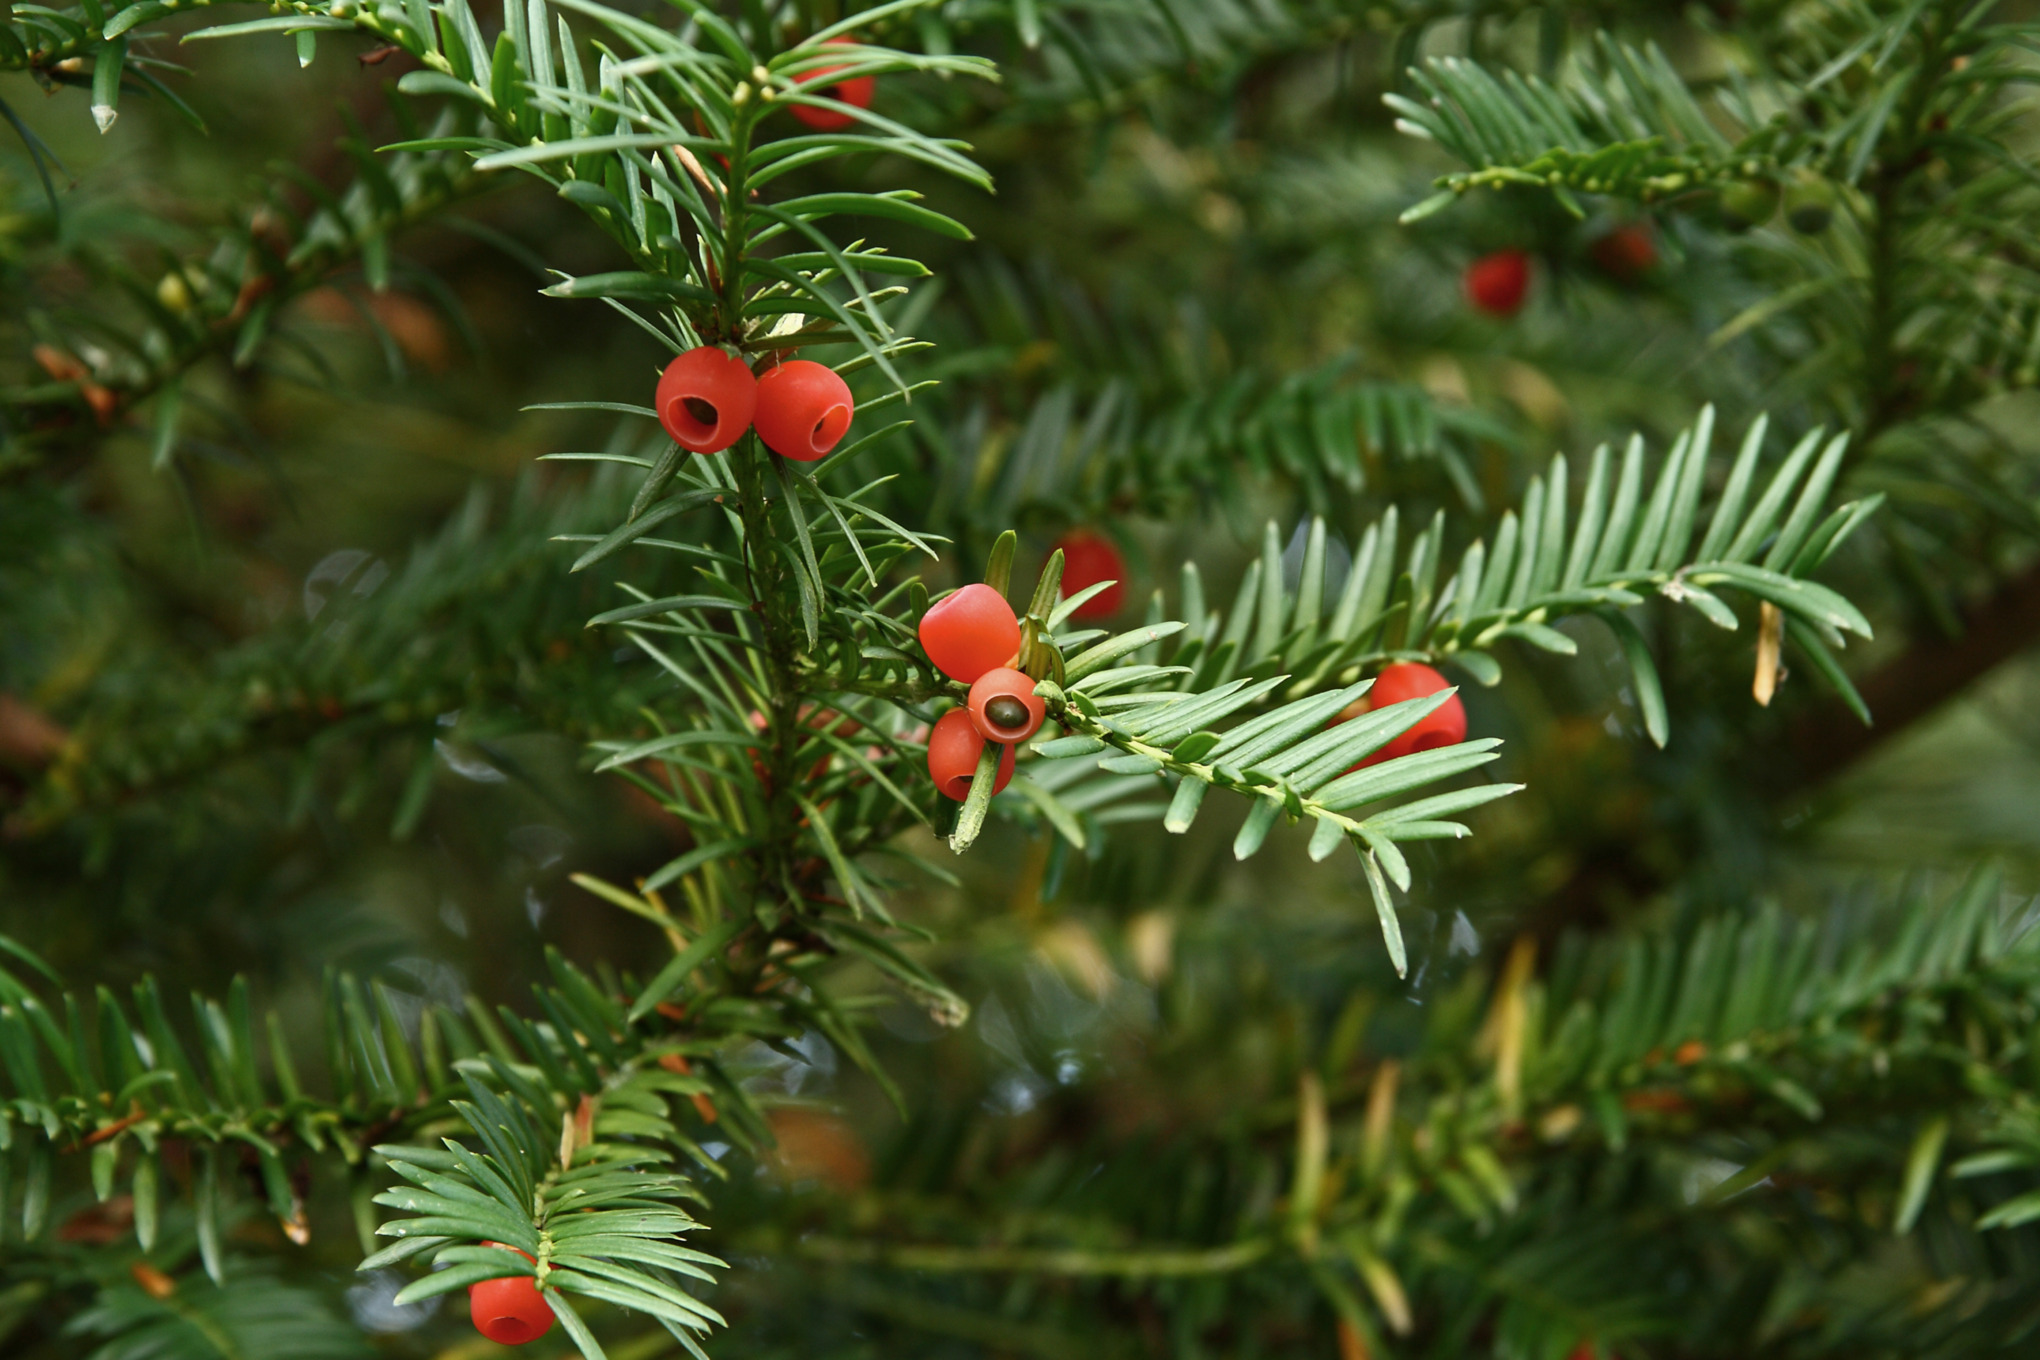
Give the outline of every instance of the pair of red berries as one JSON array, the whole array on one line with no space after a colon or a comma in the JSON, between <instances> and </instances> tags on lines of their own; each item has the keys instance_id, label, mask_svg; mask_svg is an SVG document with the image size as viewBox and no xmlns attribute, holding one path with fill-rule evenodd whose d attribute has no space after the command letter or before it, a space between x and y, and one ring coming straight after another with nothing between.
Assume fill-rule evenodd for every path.
<instances>
[{"instance_id":1,"label":"pair of red berries","mask_svg":"<svg viewBox=\"0 0 2040 1360\"><path fill-rule=\"evenodd\" d=\"M1441 706L1381 748L1351 768L1357 770L1407 755L1457 744L1465 740L1468 728L1465 711L1456 693ZM1419 663L1395 663L1382 669L1368 693L1334 718L1333 726L1390 705L1422 697L1450 688L1450 682L1435 669Z\"/></svg>"},{"instance_id":2,"label":"pair of red berries","mask_svg":"<svg viewBox=\"0 0 2040 1360\"><path fill-rule=\"evenodd\" d=\"M1013 774L1016 745L1037 733L1045 718L1045 702L1034 692L1035 680L1015 668L999 667L985 672L972 684L965 706L943 714L931 731L928 744L928 771L942 794L958 802L967 799L980 757L988 741L1003 745L992 793L1001 792Z\"/></svg>"},{"instance_id":3,"label":"pair of red berries","mask_svg":"<svg viewBox=\"0 0 2040 1360\"><path fill-rule=\"evenodd\" d=\"M860 76L838 82L815 92L856 108L868 110L874 99L876 77ZM837 110L802 104L790 105L794 117L817 131L834 131L849 127L855 120L852 115ZM802 86L813 86L844 67L828 66L800 78L797 83ZM856 45L851 39L833 39L822 45L847 47Z\"/></svg>"},{"instance_id":4,"label":"pair of red berries","mask_svg":"<svg viewBox=\"0 0 2040 1360\"><path fill-rule=\"evenodd\" d=\"M521 1345L542 1337L552 1327L555 1317L531 1276L513 1275L481 1281L469 1287L471 1320L478 1331L491 1341L508 1346ZM528 1261L535 1260L529 1254L498 1242L483 1242L484 1246L516 1251Z\"/></svg>"},{"instance_id":5,"label":"pair of red berries","mask_svg":"<svg viewBox=\"0 0 2040 1360\"><path fill-rule=\"evenodd\" d=\"M729 448L752 426L771 450L798 461L819 461L837 446L854 418L855 402L845 381L827 366L807 360L784 360L756 378L748 365L715 346L701 346L680 355L667 366L656 388L654 407L664 429L681 447L698 454L714 454Z\"/></svg>"},{"instance_id":6,"label":"pair of red berries","mask_svg":"<svg viewBox=\"0 0 2040 1360\"><path fill-rule=\"evenodd\" d=\"M919 623L918 635L924 650L942 673L971 687L965 706L942 715L929 735L928 751L929 774L944 795L961 802L967 797L979 759L987 741L1004 745L993 792L1003 789L1012 775L1015 745L1037 732L1045 718L1045 703L1034 691L1035 680L1013 667L1022 638L1018 617L1001 594L986 583L975 583L959 589L930 608Z\"/></svg>"},{"instance_id":7,"label":"pair of red berries","mask_svg":"<svg viewBox=\"0 0 2040 1360\"><path fill-rule=\"evenodd\" d=\"M1476 309L1504 319L1515 315L1526 301L1532 274L1531 254L1521 249L1512 248L1485 254L1467 267L1462 280L1467 299ZM1589 255L1600 269L1622 283L1636 283L1651 274L1658 264L1657 243L1649 228L1640 222L1617 227L1597 238L1589 247Z\"/></svg>"}]
</instances>

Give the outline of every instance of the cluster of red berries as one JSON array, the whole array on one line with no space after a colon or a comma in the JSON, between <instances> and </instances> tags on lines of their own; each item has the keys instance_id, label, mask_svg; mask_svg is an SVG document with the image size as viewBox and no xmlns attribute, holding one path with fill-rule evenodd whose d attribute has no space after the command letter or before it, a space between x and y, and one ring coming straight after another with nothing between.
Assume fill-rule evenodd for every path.
<instances>
[{"instance_id":1,"label":"cluster of red berries","mask_svg":"<svg viewBox=\"0 0 2040 1360\"><path fill-rule=\"evenodd\" d=\"M928 769L939 791L956 802L966 800L981 755L988 741L1004 745L992 792L1001 791L1012 776L1015 746L1038 731L1045 717L1044 701L1034 693L1035 680L1013 667L1022 640L1018 617L1000 593L988 584L974 583L955 591L932 606L920 621L918 633L923 649L941 672L971 687L965 706L948 712L937 721L928 738Z\"/></svg>"},{"instance_id":2,"label":"cluster of red berries","mask_svg":"<svg viewBox=\"0 0 2040 1360\"><path fill-rule=\"evenodd\" d=\"M1457 693L1424 719L1351 768L1357 770L1400 757L1457 744L1465 740L1468 728L1465 711ZM1418 663L1394 663L1382 669L1369 692L1334 718L1334 726L1376 709L1433 694L1451 687L1449 682L1437 669Z\"/></svg>"},{"instance_id":3,"label":"cluster of red berries","mask_svg":"<svg viewBox=\"0 0 2040 1360\"><path fill-rule=\"evenodd\" d=\"M665 431L683 448L698 454L716 454L731 446L751 427L773 452L800 461L819 461L837 446L854 418L855 402L845 381L829 367L806 359L781 361L756 378L747 364L716 346L701 346L681 354L667 366L656 388L654 408Z\"/></svg>"},{"instance_id":4,"label":"cluster of red berries","mask_svg":"<svg viewBox=\"0 0 2040 1360\"><path fill-rule=\"evenodd\" d=\"M1034 692L1035 680L1015 667L1022 636L1017 616L1003 596L990 585L975 582L945 597L929 609L919 623L919 642L939 671L971 687L965 706L946 713L935 724L928 737L928 769L938 789L952 800L965 801L986 742L1005 747L996 772L994 794L1004 789L1013 774L1015 746L1038 732L1045 718L1045 703ZM1110 541L1087 530L1075 530L1059 539L1053 549L1063 552L1062 592L1069 597L1100 583L1112 583L1075 609L1072 616L1083 621L1107 618L1118 612L1124 600L1124 560Z\"/></svg>"},{"instance_id":5,"label":"cluster of red berries","mask_svg":"<svg viewBox=\"0 0 2040 1360\"><path fill-rule=\"evenodd\" d=\"M470 1311L473 1324L483 1336L498 1344L509 1346L521 1345L542 1337L553 1325L555 1316L538 1289L533 1277L520 1274L481 1281L469 1287ZM535 1260L529 1254L498 1242L483 1242L484 1246L516 1251L528 1261Z\"/></svg>"},{"instance_id":6,"label":"cluster of red berries","mask_svg":"<svg viewBox=\"0 0 2040 1360\"><path fill-rule=\"evenodd\" d=\"M875 77L863 76L843 80L816 92L843 103L860 109L869 109L875 93ZM819 131L835 131L848 127L856 120L850 115L841 111L802 104L790 105L794 116L806 125ZM843 67L827 66L800 78L797 83L803 86L815 85ZM823 46L854 46L854 40L834 38Z\"/></svg>"}]
</instances>

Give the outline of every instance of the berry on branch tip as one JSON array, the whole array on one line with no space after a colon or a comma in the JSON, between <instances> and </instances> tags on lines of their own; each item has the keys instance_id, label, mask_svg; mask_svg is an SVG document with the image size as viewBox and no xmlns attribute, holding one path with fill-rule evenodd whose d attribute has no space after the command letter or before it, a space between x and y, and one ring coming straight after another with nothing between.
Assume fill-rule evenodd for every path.
<instances>
[{"instance_id":1,"label":"berry on branch tip","mask_svg":"<svg viewBox=\"0 0 2040 1360\"><path fill-rule=\"evenodd\" d=\"M491 1341L508 1346L522 1345L545 1335L553 1325L555 1316L531 1276L519 1274L480 1281L469 1287L471 1320L478 1331ZM514 1251L528 1261L534 1260L529 1254L497 1242L484 1242L484 1246Z\"/></svg>"},{"instance_id":2,"label":"berry on branch tip","mask_svg":"<svg viewBox=\"0 0 2040 1360\"><path fill-rule=\"evenodd\" d=\"M855 402L848 386L840 376L827 366L808 360L786 360L770 370L757 382L754 420L758 435L771 450L796 461L818 461L836 447L854 419Z\"/></svg>"},{"instance_id":3,"label":"berry on branch tip","mask_svg":"<svg viewBox=\"0 0 2040 1360\"><path fill-rule=\"evenodd\" d=\"M1114 544L1103 536L1085 529L1075 529L1058 539L1054 546L1065 554L1060 590L1066 599L1107 580L1114 583L1075 609L1071 617L1080 621L1104 620L1117 614L1124 602L1126 573L1124 560Z\"/></svg>"},{"instance_id":4,"label":"berry on branch tip","mask_svg":"<svg viewBox=\"0 0 2040 1360\"><path fill-rule=\"evenodd\" d=\"M875 76L859 76L840 81L827 88L816 89L812 92L860 109L868 109L873 101L875 90ZM853 116L839 110L798 103L789 105L794 116L809 127L819 131L835 131L850 127L855 120ZM798 78L798 84L805 87L816 86L844 67L837 65L822 68ZM828 41L824 46L855 46L854 40L841 38Z\"/></svg>"},{"instance_id":5,"label":"berry on branch tip","mask_svg":"<svg viewBox=\"0 0 2040 1360\"><path fill-rule=\"evenodd\" d=\"M986 742L973 723L972 715L967 709L951 709L938 719L928 736L928 770L939 792L954 801L963 802L968 798L978 762ZM1014 746L1006 743L998 764L993 791L995 795L1004 789L1012 776L1015 761Z\"/></svg>"},{"instance_id":6,"label":"berry on branch tip","mask_svg":"<svg viewBox=\"0 0 2040 1360\"><path fill-rule=\"evenodd\" d=\"M701 346L680 355L667 366L656 388L655 409L663 428L681 447L698 454L717 454L735 443L752 423L759 384L747 364L714 346Z\"/></svg>"},{"instance_id":7,"label":"berry on branch tip","mask_svg":"<svg viewBox=\"0 0 2040 1360\"><path fill-rule=\"evenodd\" d=\"M1480 311L1499 317L1511 317L1519 311L1526 298L1530 280L1531 263L1529 254L1523 250L1510 248L1488 254L1474 261L1465 271L1463 282L1467 298Z\"/></svg>"},{"instance_id":8,"label":"berry on branch tip","mask_svg":"<svg viewBox=\"0 0 2040 1360\"><path fill-rule=\"evenodd\" d=\"M1000 667L986 672L972 684L966 706L972 723L983 739L1011 744L1026 740L1039 730L1045 718L1045 703L1035 692L1036 681L1017 669Z\"/></svg>"},{"instance_id":9,"label":"berry on branch tip","mask_svg":"<svg viewBox=\"0 0 2040 1360\"><path fill-rule=\"evenodd\" d=\"M982 582L967 585L934 604L921 619L917 633L922 646L936 667L953 680L972 685L989 670L1011 664L1021 644L1021 631L1015 612L1000 593Z\"/></svg>"}]
</instances>

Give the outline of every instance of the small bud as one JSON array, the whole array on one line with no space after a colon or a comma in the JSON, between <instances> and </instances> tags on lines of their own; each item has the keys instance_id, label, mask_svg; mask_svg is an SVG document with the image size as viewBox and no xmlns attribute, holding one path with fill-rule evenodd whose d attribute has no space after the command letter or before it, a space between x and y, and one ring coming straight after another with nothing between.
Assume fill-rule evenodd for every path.
<instances>
[{"instance_id":1,"label":"small bud","mask_svg":"<svg viewBox=\"0 0 2040 1360\"><path fill-rule=\"evenodd\" d=\"M169 310L179 313L188 312L192 301L189 287L181 272L173 271L164 275L157 285L156 294L158 301Z\"/></svg>"},{"instance_id":2,"label":"small bud","mask_svg":"<svg viewBox=\"0 0 2040 1360\"><path fill-rule=\"evenodd\" d=\"M107 133L117 120L118 112L116 108L110 105L96 104L91 107L90 112L101 135Z\"/></svg>"},{"instance_id":3,"label":"small bud","mask_svg":"<svg viewBox=\"0 0 2040 1360\"><path fill-rule=\"evenodd\" d=\"M748 102L752 93L752 88L748 82L740 82L732 92L731 100L733 105L740 107Z\"/></svg>"}]
</instances>

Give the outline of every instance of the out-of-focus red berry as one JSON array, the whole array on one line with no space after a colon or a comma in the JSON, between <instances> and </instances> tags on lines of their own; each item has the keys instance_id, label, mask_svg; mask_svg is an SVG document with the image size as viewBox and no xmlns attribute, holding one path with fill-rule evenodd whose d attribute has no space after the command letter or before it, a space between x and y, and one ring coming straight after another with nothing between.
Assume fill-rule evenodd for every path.
<instances>
[{"instance_id":1,"label":"out-of-focus red berry","mask_svg":"<svg viewBox=\"0 0 2040 1360\"><path fill-rule=\"evenodd\" d=\"M1659 261L1655 238L1650 228L1644 223L1629 223L1613 229L1594 240L1590 247L1590 256L1600 269L1618 282L1631 283L1639 281L1654 271Z\"/></svg>"},{"instance_id":2,"label":"out-of-focus red berry","mask_svg":"<svg viewBox=\"0 0 2040 1360\"><path fill-rule=\"evenodd\" d=\"M1103 620L1117 614L1124 602L1127 575L1123 558L1111 540L1089 530L1077 529L1066 534L1053 545L1065 554L1061 590L1065 599L1101 582L1115 582L1072 612L1072 617L1081 621Z\"/></svg>"},{"instance_id":3,"label":"out-of-focus red berry","mask_svg":"<svg viewBox=\"0 0 2040 1360\"><path fill-rule=\"evenodd\" d=\"M1478 310L1499 317L1510 317L1518 312L1527 297L1532 264L1526 251L1511 248L1488 254L1475 261L1466 269L1463 282L1467 298Z\"/></svg>"},{"instance_id":4,"label":"out-of-focus red berry","mask_svg":"<svg viewBox=\"0 0 2040 1360\"><path fill-rule=\"evenodd\" d=\"M860 76L837 82L831 87L813 90L818 94L860 109L869 109L875 95L875 76ZM849 127L856 121L851 115L838 110L797 103L789 106L794 116L808 126L819 131L834 131ZM803 86L815 86L843 67L839 65L824 67L800 77L798 83ZM854 41L849 39L832 39L823 46L855 46Z\"/></svg>"}]
</instances>

